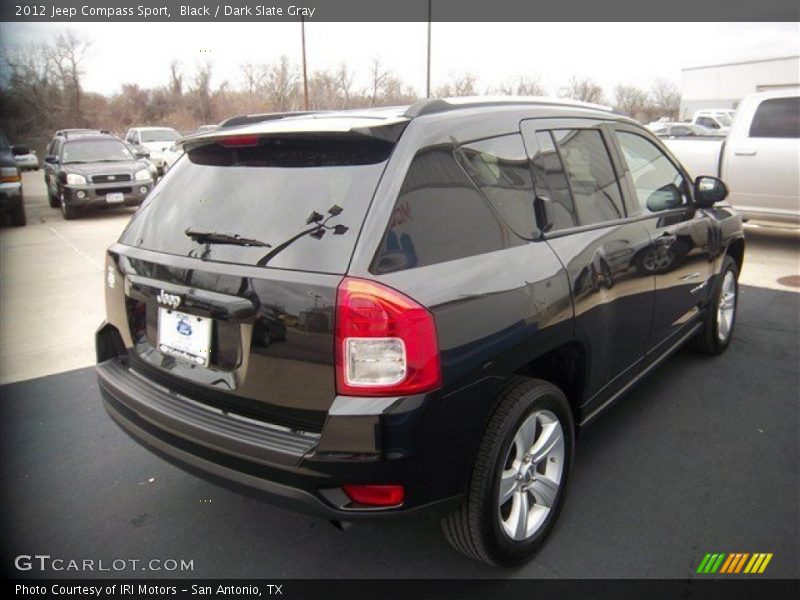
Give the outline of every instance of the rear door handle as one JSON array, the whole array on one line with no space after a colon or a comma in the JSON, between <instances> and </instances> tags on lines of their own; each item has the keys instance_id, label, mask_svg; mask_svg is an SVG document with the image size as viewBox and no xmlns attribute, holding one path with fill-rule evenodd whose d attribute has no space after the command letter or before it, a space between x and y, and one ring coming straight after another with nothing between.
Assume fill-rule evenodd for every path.
<instances>
[{"instance_id":1,"label":"rear door handle","mask_svg":"<svg viewBox=\"0 0 800 600\"><path fill-rule=\"evenodd\" d=\"M757 152L756 150L737 150L733 153L738 156L754 156L758 153Z\"/></svg>"}]
</instances>

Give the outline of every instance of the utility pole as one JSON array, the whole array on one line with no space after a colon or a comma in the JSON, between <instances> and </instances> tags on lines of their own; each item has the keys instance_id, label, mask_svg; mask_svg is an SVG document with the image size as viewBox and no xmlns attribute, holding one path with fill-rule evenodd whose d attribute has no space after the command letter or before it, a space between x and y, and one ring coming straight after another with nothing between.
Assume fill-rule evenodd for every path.
<instances>
[{"instance_id":1,"label":"utility pole","mask_svg":"<svg viewBox=\"0 0 800 600\"><path fill-rule=\"evenodd\" d=\"M428 0L428 19L427 42L427 68L426 91L426 97L430 99L431 91L431 27L432 5L432 0Z\"/></svg>"},{"instance_id":2,"label":"utility pole","mask_svg":"<svg viewBox=\"0 0 800 600\"><path fill-rule=\"evenodd\" d=\"M302 63L303 75L304 97L304 110L309 111L308 83L307 74L306 51L305 34L304 17L301 17L301 27L302 49Z\"/></svg>"}]
</instances>

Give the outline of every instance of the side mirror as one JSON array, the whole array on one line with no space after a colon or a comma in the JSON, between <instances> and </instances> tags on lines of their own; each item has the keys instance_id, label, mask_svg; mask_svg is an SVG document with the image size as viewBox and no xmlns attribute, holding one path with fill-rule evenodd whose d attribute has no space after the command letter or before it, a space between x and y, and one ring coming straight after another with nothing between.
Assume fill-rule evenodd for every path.
<instances>
[{"instance_id":1,"label":"side mirror","mask_svg":"<svg viewBox=\"0 0 800 600\"><path fill-rule=\"evenodd\" d=\"M647 199L646 206L649 211L654 213L681 207L683 203L683 199L679 189L676 185L670 183L654 191Z\"/></svg>"},{"instance_id":2,"label":"side mirror","mask_svg":"<svg viewBox=\"0 0 800 600\"><path fill-rule=\"evenodd\" d=\"M728 190L726 185L719 178L708 176L700 176L695 179L694 188L694 193L695 203L698 207L705 208L710 208L715 204L724 200L728 195Z\"/></svg>"},{"instance_id":3,"label":"side mirror","mask_svg":"<svg viewBox=\"0 0 800 600\"><path fill-rule=\"evenodd\" d=\"M53 164L58 164L59 160L57 156L53 155L47 155L44 160L46 163Z\"/></svg>"}]
</instances>

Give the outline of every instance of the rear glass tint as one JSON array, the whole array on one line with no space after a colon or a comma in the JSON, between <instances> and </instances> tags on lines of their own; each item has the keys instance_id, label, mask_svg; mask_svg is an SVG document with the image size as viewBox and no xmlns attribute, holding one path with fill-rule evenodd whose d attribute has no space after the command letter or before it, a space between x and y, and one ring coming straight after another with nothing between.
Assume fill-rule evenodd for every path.
<instances>
[{"instance_id":1,"label":"rear glass tint","mask_svg":"<svg viewBox=\"0 0 800 600\"><path fill-rule=\"evenodd\" d=\"M168 173L135 216L119 242L135 247L210 261L336 273L343 273L347 268L361 224L393 146L391 142L360 136L261 138L254 147L225 147L219 144L210 144L191 150ZM270 246L245 246L194 241L185 234L187 229L256 240Z\"/></svg>"}]
</instances>

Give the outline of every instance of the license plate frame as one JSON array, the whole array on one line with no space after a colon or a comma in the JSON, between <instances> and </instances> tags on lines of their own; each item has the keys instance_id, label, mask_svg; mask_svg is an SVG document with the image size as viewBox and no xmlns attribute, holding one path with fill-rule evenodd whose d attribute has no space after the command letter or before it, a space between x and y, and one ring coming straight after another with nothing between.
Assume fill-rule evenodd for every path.
<instances>
[{"instance_id":1,"label":"license plate frame","mask_svg":"<svg viewBox=\"0 0 800 600\"><path fill-rule=\"evenodd\" d=\"M158 313L157 348L163 354L179 358L196 365L208 368L210 357L213 319L206 317L202 317L159 306Z\"/></svg>"},{"instance_id":2,"label":"license plate frame","mask_svg":"<svg viewBox=\"0 0 800 600\"><path fill-rule=\"evenodd\" d=\"M105 199L107 204L119 204L124 203L125 198L123 193L117 192L115 193L109 193L105 195Z\"/></svg>"}]
</instances>

